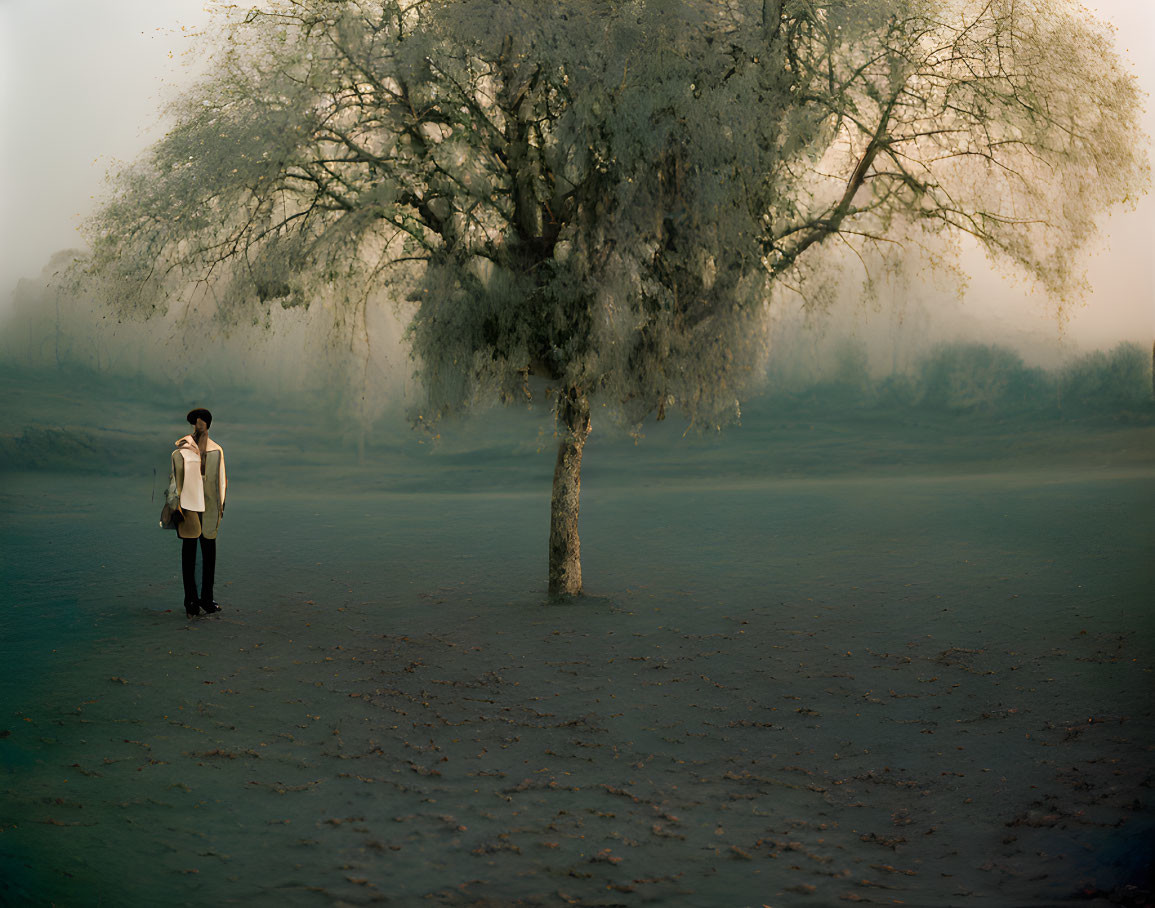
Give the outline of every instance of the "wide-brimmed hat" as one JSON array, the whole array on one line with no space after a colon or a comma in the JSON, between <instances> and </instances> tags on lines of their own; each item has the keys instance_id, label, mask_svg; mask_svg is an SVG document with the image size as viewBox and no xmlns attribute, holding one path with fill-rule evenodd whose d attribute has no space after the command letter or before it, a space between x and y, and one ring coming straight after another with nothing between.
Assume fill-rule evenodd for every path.
<instances>
[{"instance_id":1,"label":"wide-brimmed hat","mask_svg":"<svg viewBox=\"0 0 1155 908\"><path fill-rule=\"evenodd\" d=\"M195 426L197 419L203 419L207 427L211 427L212 417L211 413L208 409L202 408L195 408L188 413L186 418L188 423Z\"/></svg>"}]
</instances>

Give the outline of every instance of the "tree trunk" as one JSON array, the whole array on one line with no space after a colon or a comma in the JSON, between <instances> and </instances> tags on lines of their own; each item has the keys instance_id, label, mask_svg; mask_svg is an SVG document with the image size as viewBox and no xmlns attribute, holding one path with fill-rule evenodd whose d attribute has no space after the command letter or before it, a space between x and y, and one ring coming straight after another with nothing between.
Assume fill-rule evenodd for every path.
<instances>
[{"instance_id":1,"label":"tree trunk","mask_svg":"<svg viewBox=\"0 0 1155 908\"><path fill-rule=\"evenodd\" d=\"M549 545L549 593L551 597L575 596L581 593L582 585L578 526L581 464L584 446L590 431L590 410L587 398L576 388L569 388L559 402L557 418L562 434L555 467L551 504L551 519Z\"/></svg>"}]
</instances>

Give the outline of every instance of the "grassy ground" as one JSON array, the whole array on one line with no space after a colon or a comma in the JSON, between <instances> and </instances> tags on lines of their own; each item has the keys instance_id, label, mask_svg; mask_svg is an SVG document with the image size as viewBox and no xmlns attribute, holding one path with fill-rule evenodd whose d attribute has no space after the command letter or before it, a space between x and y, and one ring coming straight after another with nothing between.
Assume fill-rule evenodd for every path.
<instances>
[{"instance_id":1,"label":"grassy ground","mask_svg":"<svg viewBox=\"0 0 1155 908\"><path fill-rule=\"evenodd\" d=\"M641 445L597 433L587 451L582 520L587 598L560 606L543 602L551 438L531 416L507 413L464 428L431 450L403 432L372 436L363 465L323 420L296 409L216 406L233 490L220 544L219 617L187 622L181 611L176 543L155 527L152 469L180 429L163 397L21 384L8 425L67 432L91 445L81 468L49 438L44 463L9 458L0 478L0 561L11 601L0 616L0 749L4 769L0 840L0 898L42 904L830 905L851 902L922 905L1150 904L1152 700L1155 444L1144 419L1019 420L897 413L754 412L722 438L685 439L670 425L655 427Z\"/></svg>"}]
</instances>

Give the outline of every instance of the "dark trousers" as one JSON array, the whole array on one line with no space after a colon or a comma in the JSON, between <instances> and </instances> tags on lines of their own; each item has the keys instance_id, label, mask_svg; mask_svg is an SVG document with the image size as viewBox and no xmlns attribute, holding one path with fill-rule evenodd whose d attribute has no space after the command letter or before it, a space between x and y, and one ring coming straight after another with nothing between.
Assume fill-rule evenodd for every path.
<instances>
[{"instance_id":1,"label":"dark trousers","mask_svg":"<svg viewBox=\"0 0 1155 908\"><path fill-rule=\"evenodd\" d=\"M182 568L185 602L195 602L212 603L216 555L216 540L199 536L202 559L202 571L201 594L198 598L195 580L195 570L197 538L187 538L182 540Z\"/></svg>"}]
</instances>

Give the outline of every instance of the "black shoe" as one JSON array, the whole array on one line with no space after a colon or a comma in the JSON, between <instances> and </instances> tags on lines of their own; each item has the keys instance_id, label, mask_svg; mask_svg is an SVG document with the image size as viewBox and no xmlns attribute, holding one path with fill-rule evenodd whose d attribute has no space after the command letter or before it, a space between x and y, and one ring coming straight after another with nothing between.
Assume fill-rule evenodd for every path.
<instances>
[{"instance_id":1,"label":"black shoe","mask_svg":"<svg viewBox=\"0 0 1155 908\"><path fill-rule=\"evenodd\" d=\"M214 614L223 610L216 601L206 602L200 602L200 607L204 612L206 614Z\"/></svg>"},{"instance_id":2,"label":"black shoe","mask_svg":"<svg viewBox=\"0 0 1155 908\"><path fill-rule=\"evenodd\" d=\"M201 606L195 599L187 599L184 604L185 611L188 618L196 617L200 614Z\"/></svg>"}]
</instances>

